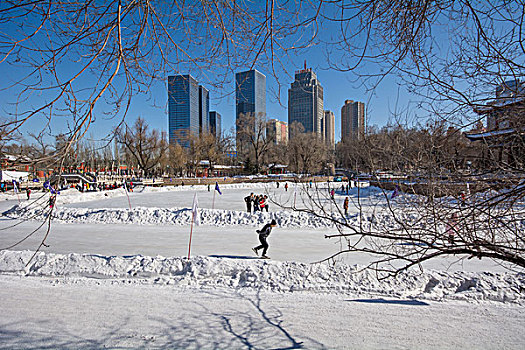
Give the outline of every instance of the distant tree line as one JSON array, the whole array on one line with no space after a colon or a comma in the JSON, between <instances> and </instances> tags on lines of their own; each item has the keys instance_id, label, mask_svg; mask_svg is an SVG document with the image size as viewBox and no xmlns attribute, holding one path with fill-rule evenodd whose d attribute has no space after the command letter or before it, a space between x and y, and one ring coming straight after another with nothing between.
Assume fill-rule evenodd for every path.
<instances>
[{"instance_id":1,"label":"distant tree line","mask_svg":"<svg viewBox=\"0 0 525 350\"><path fill-rule=\"evenodd\" d=\"M124 123L116 129L114 142L96 141L88 137L72 145L64 134L56 136L53 143L45 142L42 136L30 135L31 142L18 135L12 141L0 144L0 154L14 156L19 160L34 161L35 168L52 169L115 169L121 164L132 168L142 175L163 175L190 176L195 175L200 161L207 160L211 168L215 165L241 165L243 173L254 174L270 171L273 165L286 165L288 171L300 174L317 174L326 173L329 164L360 172L371 172L382 170L408 173L419 172L452 172L469 167L475 169L489 169L497 165L481 155L489 148L483 143L472 143L463 135L463 131L450 125L444 121L409 127L400 124L369 128L365 137L360 140L346 139L338 143L335 150L331 150L315 133L305 133L302 125L298 123L290 125L289 133L295 135L287 144L276 144L267 135L268 122L262 118L246 117L242 116L237 126L237 134L233 128L228 133L217 136L208 133L188 136L188 147L169 143L166 133L150 127L144 118L138 117L132 125ZM230 156L236 149L236 139L239 146L237 157Z\"/></svg>"},{"instance_id":2,"label":"distant tree line","mask_svg":"<svg viewBox=\"0 0 525 350\"><path fill-rule=\"evenodd\" d=\"M465 137L464 131L444 121L431 121L423 126L409 126L401 124L388 125L381 128L371 127L364 138L360 140L348 139L337 144L336 149L337 164L341 167L369 173L380 170L408 173L450 173L467 168L486 169L497 165L490 162L490 158L481 156L487 151L488 147L486 143L473 143Z\"/></svg>"}]
</instances>

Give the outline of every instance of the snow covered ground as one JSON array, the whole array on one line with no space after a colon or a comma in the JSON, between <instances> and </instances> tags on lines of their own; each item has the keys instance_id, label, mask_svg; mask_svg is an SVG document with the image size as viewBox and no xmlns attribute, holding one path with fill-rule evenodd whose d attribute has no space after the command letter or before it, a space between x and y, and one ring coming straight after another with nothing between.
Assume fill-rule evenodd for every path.
<instances>
[{"instance_id":1,"label":"snow covered ground","mask_svg":"<svg viewBox=\"0 0 525 350\"><path fill-rule=\"evenodd\" d=\"M45 233L41 230L14 247L0 251L0 348L99 348L106 347L262 349L271 348L304 349L451 348L524 348L525 274L507 271L492 261L475 259L458 262L452 258L430 261L423 272L414 269L393 279L379 281L371 271L361 269L373 258L364 254L343 256L336 264L310 264L338 251L340 242L323 239L325 234L335 232L329 223L272 206L269 213L246 214L242 198L251 192L264 193L281 202L303 201L305 194L291 183L288 191L271 184L242 184L221 186L222 195L215 194L204 186L136 189L128 198L122 190L81 194L71 189L59 194L48 245L26 265ZM32 202L21 197L21 206L13 193L0 196L0 211L6 213L0 220L0 248L9 247L37 228L45 212L47 197L34 193ZM250 249L258 242L254 230L273 217L280 223L270 237L270 260L256 259ZM197 192L202 224L193 228L192 259L187 259L191 203ZM383 198L381 191L374 188L360 188L361 204L372 206ZM350 199L356 201L358 189L352 189ZM336 193L336 200L342 202L346 194ZM352 216L357 210L354 205L349 212Z\"/></svg>"}]
</instances>

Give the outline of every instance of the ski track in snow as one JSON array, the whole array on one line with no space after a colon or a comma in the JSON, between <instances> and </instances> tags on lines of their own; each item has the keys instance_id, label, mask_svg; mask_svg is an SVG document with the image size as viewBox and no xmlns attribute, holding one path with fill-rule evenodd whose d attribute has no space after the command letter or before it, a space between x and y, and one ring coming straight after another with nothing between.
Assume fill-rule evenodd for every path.
<instances>
[{"instance_id":1,"label":"ski track in snow","mask_svg":"<svg viewBox=\"0 0 525 350\"><path fill-rule=\"evenodd\" d=\"M115 256L107 256L84 254L54 254L39 252L26 268L25 264L33 256L33 251L0 251L0 273L24 276L52 277L56 283L106 283L127 284L132 283L155 284L207 289L226 288L257 290L266 290L274 292L310 292L363 295L379 295L398 298L414 298L438 301L449 300L508 302L525 305L525 273L494 273L450 272L429 270L423 273L412 271L404 272L393 278L378 280L374 271L361 269L358 265L351 266L343 264L333 266L326 264L307 264L295 262L284 262L253 259L239 259L196 256L189 260L183 257Z\"/></svg>"}]
</instances>

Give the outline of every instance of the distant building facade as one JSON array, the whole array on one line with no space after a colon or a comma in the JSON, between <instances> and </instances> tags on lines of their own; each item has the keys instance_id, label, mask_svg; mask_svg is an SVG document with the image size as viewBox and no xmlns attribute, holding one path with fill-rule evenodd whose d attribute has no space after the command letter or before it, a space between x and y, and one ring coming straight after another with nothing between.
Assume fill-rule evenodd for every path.
<instances>
[{"instance_id":1,"label":"distant building facade","mask_svg":"<svg viewBox=\"0 0 525 350\"><path fill-rule=\"evenodd\" d=\"M310 68L306 68L295 72L295 80L288 91L288 124L290 128L295 123L300 123L304 128L304 132L309 133L317 133L319 137L324 138L322 131L322 122L324 118L323 99L323 89L318 81L315 73ZM294 136L291 130L289 137L291 140Z\"/></svg>"},{"instance_id":2,"label":"distant building facade","mask_svg":"<svg viewBox=\"0 0 525 350\"><path fill-rule=\"evenodd\" d=\"M210 133L214 135L217 139L221 134L222 132L221 125L221 116L218 112L214 111L210 111L209 115L210 127Z\"/></svg>"},{"instance_id":3,"label":"distant building facade","mask_svg":"<svg viewBox=\"0 0 525 350\"><path fill-rule=\"evenodd\" d=\"M361 140L364 138L365 130L365 107L364 103L350 100L346 100L344 105L341 109L341 134L342 140Z\"/></svg>"},{"instance_id":4,"label":"distant building facade","mask_svg":"<svg viewBox=\"0 0 525 350\"><path fill-rule=\"evenodd\" d=\"M323 125L323 131L325 144L329 147L328 148L332 150L335 149L335 116L333 112L328 110L324 112Z\"/></svg>"},{"instance_id":5,"label":"distant building facade","mask_svg":"<svg viewBox=\"0 0 525 350\"><path fill-rule=\"evenodd\" d=\"M513 122L519 114L523 115L523 110L525 91L525 83L518 80L513 80L511 81L507 81L497 87L495 93L496 99L486 106L476 109L478 113L487 115L487 130L498 130L512 127ZM508 108L510 106L513 108Z\"/></svg>"},{"instance_id":6,"label":"distant building facade","mask_svg":"<svg viewBox=\"0 0 525 350\"><path fill-rule=\"evenodd\" d=\"M287 123L276 119L270 119L267 124L266 136L273 144L280 145L286 145L288 141L288 128Z\"/></svg>"},{"instance_id":7,"label":"distant building facade","mask_svg":"<svg viewBox=\"0 0 525 350\"><path fill-rule=\"evenodd\" d=\"M199 132L199 86L197 81L190 75L177 75L168 77L168 133L170 145L178 143L185 147L189 147L188 136L191 134L197 135Z\"/></svg>"},{"instance_id":8,"label":"distant building facade","mask_svg":"<svg viewBox=\"0 0 525 350\"><path fill-rule=\"evenodd\" d=\"M263 120L266 121L266 76L257 70L250 70L248 71L236 73L236 118L237 136L236 134L237 152L241 151L246 141L239 133L239 119L243 116L254 116ZM256 125L253 125L254 133Z\"/></svg>"},{"instance_id":9,"label":"distant building facade","mask_svg":"<svg viewBox=\"0 0 525 350\"><path fill-rule=\"evenodd\" d=\"M470 140L476 143L485 145L487 147L481 148L481 154L476 156L476 160L484 166L493 167L502 165L520 169L525 168L525 83L517 80L512 80L504 83L496 88L496 98L483 106L476 106L473 110L481 117L486 115L487 125L487 129L479 128L471 132L465 133L466 137Z\"/></svg>"}]
</instances>

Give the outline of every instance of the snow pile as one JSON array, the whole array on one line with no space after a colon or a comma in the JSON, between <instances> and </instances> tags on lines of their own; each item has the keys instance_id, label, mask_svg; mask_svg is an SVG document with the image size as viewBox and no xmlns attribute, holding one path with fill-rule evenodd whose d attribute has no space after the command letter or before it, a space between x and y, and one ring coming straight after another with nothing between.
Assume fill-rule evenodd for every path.
<instances>
[{"instance_id":1,"label":"snow pile","mask_svg":"<svg viewBox=\"0 0 525 350\"><path fill-rule=\"evenodd\" d=\"M268 290L276 292L321 292L363 295L381 295L390 297L413 298L432 300L485 300L525 304L525 275L517 273L481 273L430 271L423 273L412 271L401 273L397 277L379 281L374 272L369 270L361 270L359 266L316 264L312 265L294 262L283 262L246 258L204 257L200 256L194 257L189 261L183 257L113 256L107 256L79 254L47 254L40 251L26 268L25 264L34 253L30 251L0 251L0 273L47 277L60 277L56 283L68 283L80 280L89 281L95 277L98 284L105 280L111 283L154 283L212 289L217 288L224 288Z\"/></svg>"},{"instance_id":2,"label":"snow pile","mask_svg":"<svg viewBox=\"0 0 525 350\"><path fill-rule=\"evenodd\" d=\"M57 204L64 204L86 202L125 196L127 195L123 187L112 190L87 192L80 192L75 189L68 189L61 191L59 196L57 198ZM189 185L185 186L164 186L160 187L142 186L137 186L130 195L133 195L141 193L160 193L198 191L207 191L207 185ZM238 184L228 184L220 185L221 190L224 189L259 189L264 191L269 185L258 183L240 183Z\"/></svg>"},{"instance_id":3,"label":"snow pile","mask_svg":"<svg viewBox=\"0 0 525 350\"><path fill-rule=\"evenodd\" d=\"M126 196L125 190L123 188L119 188L112 190L103 191L97 192L98 191L88 192L80 192L76 189L70 188L71 189L62 190L58 196L56 202L58 205L62 205L72 203L86 202L98 200L102 199L106 199L119 197Z\"/></svg>"},{"instance_id":4,"label":"snow pile","mask_svg":"<svg viewBox=\"0 0 525 350\"><path fill-rule=\"evenodd\" d=\"M114 208L91 209L85 208L64 208L58 207L53 212L53 221L62 223L75 224L83 223L151 225L190 225L192 218L191 208L160 208L138 207L130 209ZM202 225L219 226L235 226L239 225L252 226L258 226L266 223L274 218L280 227L300 228L316 228L333 227L331 221L317 217L311 214L302 212L290 212L284 211L264 213L258 212L252 214L242 211L211 209L199 209L199 220ZM20 206L15 206L2 214L11 218L30 218L34 220L42 220L49 214L49 210L31 206L26 207Z\"/></svg>"}]
</instances>

